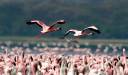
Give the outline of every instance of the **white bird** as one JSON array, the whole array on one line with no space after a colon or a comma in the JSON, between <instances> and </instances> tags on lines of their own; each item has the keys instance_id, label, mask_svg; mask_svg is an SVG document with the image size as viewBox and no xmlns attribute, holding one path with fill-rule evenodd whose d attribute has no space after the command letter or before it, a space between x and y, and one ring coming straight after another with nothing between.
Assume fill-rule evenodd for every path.
<instances>
[{"instance_id":1,"label":"white bird","mask_svg":"<svg viewBox=\"0 0 128 75\"><path fill-rule=\"evenodd\" d=\"M41 33L44 34L50 32L61 30L61 28L59 27L55 27L55 25L60 24L65 24L65 20L58 20L54 22L49 26L47 26L44 22L37 20L31 20L25 23L31 25L31 24L35 24L42 28Z\"/></svg>"},{"instance_id":2,"label":"white bird","mask_svg":"<svg viewBox=\"0 0 128 75\"><path fill-rule=\"evenodd\" d=\"M86 28L84 28L84 29L80 31L81 30L72 29L68 30L63 37L63 38L67 36L69 33L73 33L73 36L76 37L83 36L84 35L88 36L86 35L92 35L96 33L99 33L97 34L101 33L99 29L95 26L90 26Z\"/></svg>"}]
</instances>

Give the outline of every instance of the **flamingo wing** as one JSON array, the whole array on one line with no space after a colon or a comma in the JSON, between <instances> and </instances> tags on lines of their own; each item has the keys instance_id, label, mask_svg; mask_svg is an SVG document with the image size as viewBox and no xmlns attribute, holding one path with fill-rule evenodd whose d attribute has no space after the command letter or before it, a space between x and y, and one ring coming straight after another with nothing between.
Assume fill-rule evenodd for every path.
<instances>
[{"instance_id":1,"label":"flamingo wing","mask_svg":"<svg viewBox=\"0 0 128 75\"><path fill-rule=\"evenodd\" d=\"M67 31L62 38L64 38L71 33L75 33L77 31L75 29L71 29Z\"/></svg>"},{"instance_id":2,"label":"flamingo wing","mask_svg":"<svg viewBox=\"0 0 128 75\"><path fill-rule=\"evenodd\" d=\"M82 32L85 33L83 32L90 33L96 33L100 34L101 33L99 29L95 26L90 26L88 27L83 29Z\"/></svg>"},{"instance_id":3,"label":"flamingo wing","mask_svg":"<svg viewBox=\"0 0 128 75\"><path fill-rule=\"evenodd\" d=\"M44 22L37 20L29 20L31 21L27 21L26 24L31 25L31 24L35 24L42 28L47 26L46 25Z\"/></svg>"},{"instance_id":4,"label":"flamingo wing","mask_svg":"<svg viewBox=\"0 0 128 75\"><path fill-rule=\"evenodd\" d=\"M58 21L53 22L50 27L51 28L53 28L55 25L60 24L65 24L65 20L56 20Z\"/></svg>"}]
</instances>

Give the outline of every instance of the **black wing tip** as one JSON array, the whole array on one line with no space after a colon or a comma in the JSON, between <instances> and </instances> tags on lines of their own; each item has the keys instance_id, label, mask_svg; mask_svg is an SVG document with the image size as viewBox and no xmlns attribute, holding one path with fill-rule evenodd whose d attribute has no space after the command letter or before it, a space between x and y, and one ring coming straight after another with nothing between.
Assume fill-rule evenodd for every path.
<instances>
[{"instance_id":1,"label":"black wing tip","mask_svg":"<svg viewBox=\"0 0 128 75\"><path fill-rule=\"evenodd\" d=\"M62 20L58 20L57 23L60 24L65 24L66 22L63 18Z\"/></svg>"},{"instance_id":2,"label":"black wing tip","mask_svg":"<svg viewBox=\"0 0 128 75\"><path fill-rule=\"evenodd\" d=\"M97 34L101 34L101 31L99 30L94 30Z\"/></svg>"},{"instance_id":3,"label":"black wing tip","mask_svg":"<svg viewBox=\"0 0 128 75\"><path fill-rule=\"evenodd\" d=\"M100 30L96 30L91 28L87 28L99 34L102 32Z\"/></svg>"},{"instance_id":4,"label":"black wing tip","mask_svg":"<svg viewBox=\"0 0 128 75\"><path fill-rule=\"evenodd\" d=\"M101 34L101 31L97 30L96 32L99 34Z\"/></svg>"},{"instance_id":5,"label":"black wing tip","mask_svg":"<svg viewBox=\"0 0 128 75\"><path fill-rule=\"evenodd\" d=\"M34 24L32 22L28 21L25 23L29 25Z\"/></svg>"},{"instance_id":6,"label":"black wing tip","mask_svg":"<svg viewBox=\"0 0 128 75\"><path fill-rule=\"evenodd\" d=\"M36 21L36 19L28 19L27 21L26 19L26 24L31 25L31 24L35 24L35 22L30 22L32 21Z\"/></svg>"}]
</instances>

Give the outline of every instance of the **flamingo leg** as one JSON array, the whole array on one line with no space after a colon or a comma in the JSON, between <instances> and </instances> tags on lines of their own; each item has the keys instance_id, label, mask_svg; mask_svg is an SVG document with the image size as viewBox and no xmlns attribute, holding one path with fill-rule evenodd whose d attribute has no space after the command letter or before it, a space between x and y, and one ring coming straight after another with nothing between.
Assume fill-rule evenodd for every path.
<instances>
[{"instance_id":1,"label":"flamingo leg","mask_svg":"<svg viewBox=\"0 0 128 75\"><path fill-rule=\"evenodd\" d=\"M43 35L45 34L40 33L34 37L37 39L38 39Z\"/></svg>"}]
</instances>

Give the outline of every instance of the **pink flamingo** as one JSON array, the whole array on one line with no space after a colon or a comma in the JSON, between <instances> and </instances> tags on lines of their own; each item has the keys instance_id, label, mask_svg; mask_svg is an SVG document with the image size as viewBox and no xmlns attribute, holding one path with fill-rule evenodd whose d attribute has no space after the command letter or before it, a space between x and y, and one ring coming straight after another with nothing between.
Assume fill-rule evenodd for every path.
<instances>
[{"instance_id":1,"label":"pink flamingo","mask_svg":"<svg viewBox=\"0 0 128 75\"><path fill-rule=\"evenodd\" d=\"M57 31L62 29L59 27L55 27L55 25L60 24L65 24L65 20L58 20L54 22L49 26L44 23L44 22L37 20L31 20L27 22L26 23L26 24L31 25L31 24L35 24L42 28L41 33L41 34L45 34L49 32L52 32Z\"/></svg>"},{"instance_id":2,"label":"pink flamingo","mask_svg":"<svg viewBox=\"0 0 128 75\"><path fill-rule=\"evenodd\" d=\"M72 29L68 30L63 37L63 38L67 36L69 33L73 33L74 38L75 37L79 37L85 35L93 35L95 33L99 33L97 34L101 33L99 29L95 26L88 26L90 27L84 28L84 29L80 31L81 30Z\"/></svg>"}]
</instances>

